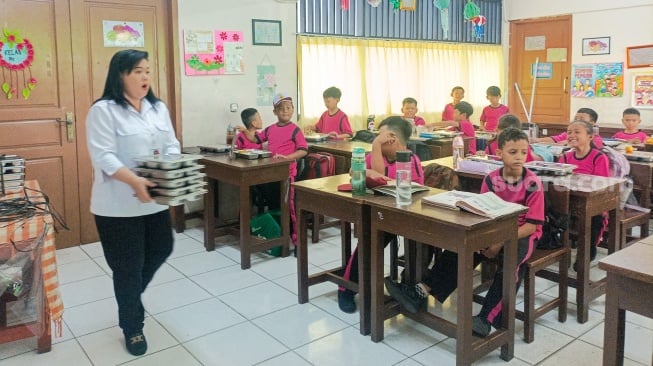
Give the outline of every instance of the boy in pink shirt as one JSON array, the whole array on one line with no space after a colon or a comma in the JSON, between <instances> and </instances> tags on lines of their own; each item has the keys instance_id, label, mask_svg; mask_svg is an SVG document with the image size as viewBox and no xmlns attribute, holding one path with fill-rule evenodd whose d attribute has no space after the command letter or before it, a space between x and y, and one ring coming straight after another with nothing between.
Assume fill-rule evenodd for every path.
<instances>
[{"instance_id":1,"label":"boy in pink shirt","mask_svg":"<svg viewBox=\"0 0 653 366\"><path fill-rule=\"evenodd\" d=\"M500 87L495 86L489 86L486 91L486 97L491 104L484 108L480 117L480 129L484 131L494 132L496 130L498 123L500 117L508 113L509 113L508 107L500 103L501 95Z\"/></svg>"},{"instance_id":2,"label":"boy in pink shirt","mask_svg":"<svg viewBox=\"0 0 653 366\"><path fill-rule=\"evenodd\" d=\"M463 99L465 91L463 87L459 86L455 86L452 90L450 95L453 99L451 103L446 104L444 109L442 113L442 121L454 121L453 117L454 109L455 105Z\"/></svg>"},{"instance_id":3,"label":"boy in pink shirt","mask_svg":"<svg viewBox=\"0 0 653 366\"><path fill-rule=\"evenodd\" d=\"M262 128L262 120L260 115L255 108L245 108L241 113L241 119L246 129L254 133L258 130ZM236 138L236 149L262 149L262 144L256 142L252 142L247 139L243 132L239 132Z\"/></svg>"},{"instance_id":4,"label":"boy in pink shirt","mask_svg":"<svg viewBox=\"0 0 653 366\"><path fill-rule=\"evenodd\" d=\"M327 109L321 116L317 123L306 127L307 131L311 132L315 131L321 133L325 133L334 138L341 138L352 137L353 133L347 116L338 106L342 93L338 87L329 87L323 93L323 98L325 106Z\"/></svg>"},{"instance_id":5,"label":"boy in pink shirt","mask_svg":"<svg viewBox=\"0 0 653 366\"><path fill-rule=\"evenodd\" d=\"M425 120L421 117L416 115L418 111L417 104L417 100L411 97L408 97L404 99L403 98L401 111L403 115L403 118L409 121L412 121L414 126L425 126L426 124Z\"/></svg>"},{"instance_id":6,"label":"boy in pink shirt","mask_svg":"<svg viewBox=\"0 0 653 366\"><path fill-rule=\"evenodd\" d=\"M646 133L642 131L637 128L641 121L640 116L640 112L635 108L628 108L623 111L622 119L622 123L625 128L624 130L616 133L613 137L619 139L626 140L627 143L636 144L645 143L648 137Z\"/></svg>"},{"instance_id":7,"label":"boy in pink shirt","mask_svg":"<svg viewBox=\"0 0 653 366\"><path fill-rule=\"evenodd\" d=\"M521 129L521 122L518 117L512 114L507 114L500 117L498 123L497 130L497 135L507 128L515 128L519 130ZM486 147L486 154L491 155L497 155L498 145L498 138L496 138ZM542 160L542 158L537 155L534 155L529 144L527 155L525 162L530 162L536 160Z\"/></svg>"}]
</instances>

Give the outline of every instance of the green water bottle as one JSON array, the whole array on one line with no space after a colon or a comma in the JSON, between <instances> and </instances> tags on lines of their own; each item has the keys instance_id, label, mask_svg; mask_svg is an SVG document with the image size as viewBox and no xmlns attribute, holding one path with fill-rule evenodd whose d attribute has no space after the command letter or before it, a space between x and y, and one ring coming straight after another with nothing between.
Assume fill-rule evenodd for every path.
<instances>
[{"instance_id":1,"label":"green water bottle","mask_svg":"<svg viewBox=\"0 0 653 366\"><path fill-rule=\"evenodd\" d=\"M366 194L366 174L365 153L365 149L362 147L355 147L352 151L351 170L351 174L352 194L356 196L361 196Z\"/></svg>"}]
</instances>

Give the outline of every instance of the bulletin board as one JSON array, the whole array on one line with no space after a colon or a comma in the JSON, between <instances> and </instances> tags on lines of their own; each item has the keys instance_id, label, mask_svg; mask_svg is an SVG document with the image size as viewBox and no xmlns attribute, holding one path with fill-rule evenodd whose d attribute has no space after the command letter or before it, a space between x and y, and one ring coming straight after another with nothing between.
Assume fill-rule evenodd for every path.
<instances>
[{"instance_id":1,"label":"bulletin board","mask_svg":"<svg viewBox=\"0 0 653 366\"><path fill-rule=\"evenodd\" d=\"M637 46L631 47L627 47L627 67L630 68L653 67L653 44L649 45Z\"/></svg>"},{"instance_id":2,"label":"bulletin board","mask_svg":"<svg viewBox=\"0 0 653 366\"><path fill-rule=\"evenodd\" d=\"M184 30L184 60L185 74L189 76L216 75L243 74L244 70L243 50L244 48L243 33L240 31L214 30Z\"/></svg>"}]
</instances>

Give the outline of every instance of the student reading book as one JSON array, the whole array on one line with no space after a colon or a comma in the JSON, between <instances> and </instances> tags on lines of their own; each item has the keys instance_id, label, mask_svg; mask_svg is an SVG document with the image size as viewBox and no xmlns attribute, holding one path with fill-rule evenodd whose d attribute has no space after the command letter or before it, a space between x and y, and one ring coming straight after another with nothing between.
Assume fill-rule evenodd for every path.
<instances>
[{"instance_id":1,"label":"student reading book","mask_svg":"<svg viewBox=\"0 0 653 366\"><path fill-rule=\"evenodd\" d=\"M422 203L428 205L457 210L464 210L479 215L491 218L495 218L528 208L523 205L502 200L501 198L491 191L481 194L459 191L454 190L429 196L422 198Z\"/></svg>"}]
</instances>

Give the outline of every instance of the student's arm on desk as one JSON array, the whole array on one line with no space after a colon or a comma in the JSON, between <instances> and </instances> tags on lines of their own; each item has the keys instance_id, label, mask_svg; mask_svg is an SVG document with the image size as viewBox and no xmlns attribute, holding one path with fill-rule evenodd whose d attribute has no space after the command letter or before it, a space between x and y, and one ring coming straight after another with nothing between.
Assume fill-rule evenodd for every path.
<instances>
[{"instance_id":1,"label":"student's arm on desk","mask_svg":"<svg viewBox=\"0 0 653 366\"><path fill-rule=\"evenodd\" d=\"M296 150L296 151L292 153L287 155L277 154L273 156L274 158L283 159L288 159L297 160L302 158L307 155L307 151L305 150Z\"/></svg>"}]
</instances>

